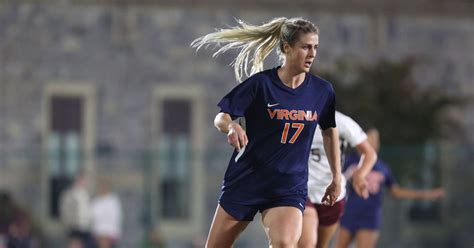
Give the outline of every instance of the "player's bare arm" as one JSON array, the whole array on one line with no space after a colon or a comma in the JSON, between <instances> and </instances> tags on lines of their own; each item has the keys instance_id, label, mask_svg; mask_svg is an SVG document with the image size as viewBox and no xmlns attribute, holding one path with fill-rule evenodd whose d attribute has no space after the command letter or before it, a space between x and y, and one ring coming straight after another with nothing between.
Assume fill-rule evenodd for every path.
<instances>
[{"instance_id":1,"label":"player's bare arm","mask_svg":"<svg viewBox=\"0 0 474 248\"><path fill-rule=\"evenodd\" d=\"M322 202L332 206L336 201L341 191L341 163L339 146L339 136L338 132L336 128L328 128L321 131L323 138L324 147L330 166L333 177L331 184L327 188L325 194L323 197Z\"/></svg>"},{"instance_id":2,"label":"player's bare arm","mask_svg":"<svg viewBox=\"0 0 474 248\"><path fill-rule=\"evenodd\" d=\"M220 112L216 116L214 122L215 127L221 132L226 133L228 138L228 143L232 146L239 152L243 147L247 145L248 139L246 133L243 129L238 123L234 122L229 114Z\"/></svg>"},{"instance_id":3,"label":"player's bare arm","mask_svg":"<svg viewBox=\"0 0 474 248\"><path fill-rule=\"evenodd\" d=\"M357 167L357 168L352 175L352 185L356 193L362 198L367 199L369 195L367 184L366 177L373 167L377 159L377 155L375 150L366 139L360 144L356 146L357 151L361 154L361 158Z\"/></svg>"}]
</instances>

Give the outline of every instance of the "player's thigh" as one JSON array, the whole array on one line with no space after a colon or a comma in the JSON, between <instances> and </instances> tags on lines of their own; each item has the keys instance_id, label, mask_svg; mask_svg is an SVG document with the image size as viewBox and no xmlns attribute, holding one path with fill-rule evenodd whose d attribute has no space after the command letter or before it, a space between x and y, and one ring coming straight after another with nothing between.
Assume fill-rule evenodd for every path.
<instances>
[{"instance_id":1,"label":"player's thigh","mask_svg":"<svg viewBox=\"0 0 474 248\"><path fill-rule=\"evenodd\" d=\"M328 247L329 243L337 229L339 225L339 220L341 219L344 209L345 202L346 201L342 200L337 202L332 206L328 206L321 204L316 205L316 207L319 219L318 233L318 237L317 248L323 248Z\"/></svg>"},{"instance_id":2,"label":"player's thigh","mask_svg":"<svg viewBox=\"0 0 474 248\"><path fill-rule=\"evenodd\" d=\"M350 231L346 228L342 226L341 225L336 235L335 242L335 248L345 248L349 247L349 246L352 241L353 237Z\"/></svg>"},{"instance_id":3,"label":"player's thigh","mask_svg":"<svg viewBox=\"0 0 474 248\"><path fill-rule=\"evenodd\" d=\"M242 231L246 228L250 221L240 221L236 219L230 215L218 204L210 229L206 244L206 248L219 248L232 247L233 244Z\"/></svg>"},{"instance_id":4,"label":"player's thigh","mask_svg":"<svg viewBox=\"0 0 474 248\"><path fill-rule=\"evenodd\" d=\"M298 242L298 247L300 248L304 248L309 247L313 248L316 246L317 240L318 216L315 208L307 205L303 213L303 227L301 236Z\"/></svg>"},{"instance_id":5,"label":"player's thigh","mask_svg":"<svg viewBox=\"0 0 474 248\"><path fill-rule=\"evenodd\" d=\"M363 229L359 229L355 235L355 237L356 243L358 248L374 248L377 242L379 237L379 233L377 230Z\"/></svg>"},{"instance_id":6,"label":"player's thigh","mask_svg":"<svg viewBox=\"0 0 474 248\"><path fill-rule=\"evenodd\" d=\"M283 206L279 207L275 207L267 209L262 212L262 223L270 243L274 248L279 247L289 247L296 246L301 235L303 219L303 215L300 209L296 207L288 206Z\"/></svg>"},{"instance_id":7,"label":"player's thigh","mask_svg":"<svg viewBox=\"0 0 474 248\"><path fill-rule=\"evenodd\" d=\"M318 237L317 248L324 248L328 247L329 243L331 239L334 235L339 225L339 223L338 222L334 223L335 224L325 226L321 225L319 225L318 230Z\"/></svg>"}]
</instances>

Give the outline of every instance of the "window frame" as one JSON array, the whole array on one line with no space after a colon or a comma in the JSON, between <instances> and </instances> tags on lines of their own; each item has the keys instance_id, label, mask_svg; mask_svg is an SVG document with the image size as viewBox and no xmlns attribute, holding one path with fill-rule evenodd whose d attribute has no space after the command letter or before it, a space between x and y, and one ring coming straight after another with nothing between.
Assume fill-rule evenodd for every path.
<instances>
[{"instance_id":1,"label":"window frame","mask_svg":"<svg viewBox=\"0 0 474 248\"><path fill-rule=\"evenodd\" d=\"M152 163L150 192L151 196L150 205L152 219L164 236L171 239L176 238L187 238L202 234L205 199L204 188L205 182L203 154L206 142L205 127L205 119L206 114L204 104L204 89L199 85L179 84L174 83L172 84L163 84L156 86L153 93L152 114L152 151L156 151L155 149L163 132L163 126L161 120L163 117L163 102L166 100L189 100L191 103L191 135L190 148L193 153L193 160L191 158L190 187L194 191L190 194L189 219L173 219L165 218L157 211L160 198L156 185L160 185L160 175L158 170L159 166ZM155 161L159 161L158 157Z\"/></svg>"},{"instance_id":2,"label":"window frame","mask_svg":"<svg viewBox=\"0 0 474 248\"><path fill-rule=\"evenodd\" d=\"M43 92L41 118L42 118L41 141L42 150L45 151L42 160L40 174L41 202L40 211L45 223L47 229L52 231L57 230L62 230L61 222L50 216L50 189L49 181L52 174L50 170L48 161L49 159L47 151L48 149L48 139L52 130L51 116L52 112L51 105L51 99L54 97L79 97L82 101L82 126L80 138L81 148L84 157L84 169L86 177L90 179L93 175L94 167L94 153L96 141L96 88L92 83L80 81L72 82L52 81L45 84Z\"/></svg>"}]
</instances>

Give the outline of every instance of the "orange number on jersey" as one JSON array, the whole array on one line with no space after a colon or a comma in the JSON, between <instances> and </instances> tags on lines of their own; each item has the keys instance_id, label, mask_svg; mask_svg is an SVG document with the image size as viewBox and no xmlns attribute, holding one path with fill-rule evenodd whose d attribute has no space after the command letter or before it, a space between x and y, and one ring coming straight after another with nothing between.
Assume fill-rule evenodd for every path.
<instances>
[{"instance_id":1,"label":"orange number on jersey","mask_svg":"<svg viewBox=\"0 0 474 248\"><path fill-rule=\"evenodd\" d=\"M289 141L290 144L294 143L298 137L301 133L304 127L304 124L302 123L292 123L291 126L292 128L296 128L297 129ZM285 144L287 140L289 128L290 128L290 123L285 123L285 125L281 138L281 143Z\"/></svg>"}]
</instances>

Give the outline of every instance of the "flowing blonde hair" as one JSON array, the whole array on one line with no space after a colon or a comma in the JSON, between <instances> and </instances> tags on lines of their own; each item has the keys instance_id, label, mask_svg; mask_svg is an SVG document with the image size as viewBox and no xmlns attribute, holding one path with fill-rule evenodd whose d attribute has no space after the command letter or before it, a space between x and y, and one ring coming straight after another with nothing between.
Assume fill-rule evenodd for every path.
<instances>
[{"instance_id":1,"label":"flowing blonde hair","mask_svg":"<svg viewBox=\"0 0 474 248\"><path fill-rule=\"evenodd\" d=\"M271 52L275 48L277 48L277 53L282 61L284 61L283 50L283 45L285 42L292 46L297 42L300 33L312 33L319 34L318 28L310 22L301 18L290 18L280 17L258 26L247 24L241 20L237 20L240 26L234 27L227 29L220 29L215 32L202 36L196 39L191 43L191 47L199 49L204 46L206 47L211 44L215 44L221 47L212 55L215 57L231 49L240 49L239 53L232 63L237 81L241 81L244 73L248 76L263 70L263 61ZM252 63L250 73L248 73L248 63ZM221 46L222 42L226 45Z\"/></svg>"}]
</instances>

